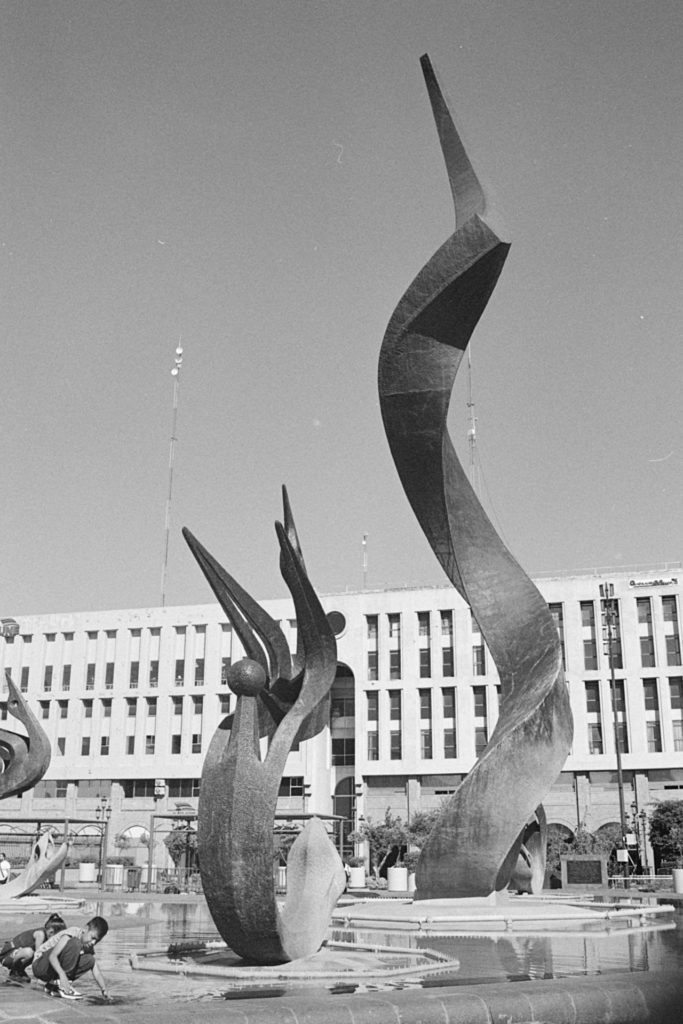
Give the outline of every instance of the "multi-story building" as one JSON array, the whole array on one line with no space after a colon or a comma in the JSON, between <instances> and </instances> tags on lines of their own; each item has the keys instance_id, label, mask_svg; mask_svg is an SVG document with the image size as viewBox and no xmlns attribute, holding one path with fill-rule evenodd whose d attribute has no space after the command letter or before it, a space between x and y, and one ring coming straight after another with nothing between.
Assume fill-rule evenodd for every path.
<instances>
[{"instance_id":1,"label":"multi-story building","mask_svg":"<svg viewBox=\"0 0 683 1024\"><path fill-rule=\"evenodd\" d=\"M0 656L50 737L53 757L45 779L33 790L1 804L2 829L15 819L90 818L105 796L112 810L109 838L147 830L152 813L172 813L179 801L195 809L204 757L217 725L235 706L226 682L226 668L244 653L218 604L21 617L14 642L0 641ZM359 817L382 817L387 807L404 817L439 804L469 771L491 735L497 720L500 687L496 669L469 609L450 586L329 594L320 598L337 636L339 665L332 695L329 728L291 752L281 786L280 809L342 815L351 829ZM617 605L614 686L603 634L602 576L585 573L536 580L553 614L560 637L575 726L573 748L545 803L548 819L574 832L580 823L592 831L620 819L615 736L620 736L624 801L629 819L633 808L647 812L658 799L683 796L683 673L680 638L682 577L678 563L609 575ZM289 600L261 602L295 648L297 623ZM6 703L0 703L0 719L7 719Z\"/></svg>"}]
</instances>

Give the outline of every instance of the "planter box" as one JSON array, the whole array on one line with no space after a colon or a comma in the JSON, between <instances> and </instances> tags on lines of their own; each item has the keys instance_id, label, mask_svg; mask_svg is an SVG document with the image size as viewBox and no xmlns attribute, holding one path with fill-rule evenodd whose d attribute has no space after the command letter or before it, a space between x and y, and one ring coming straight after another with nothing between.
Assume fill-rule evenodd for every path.
<instances>
[{"instance_id":1,"label":"planter box","mask_svg":"<svg viewBox=\"0 0 683 1024\"><path fill-rule=\"evenodd\" d=\"M404 892L408 890L408 872L406 867L390 867L387 872L387 885L388 891L400 891Z\"/></svg>"},{"instance_id":2,"label":"planter box","mask_svg":"<svg viewBox=\"0 0 683 1024\"><path fill-rule=\"evenodd\" d=\"M88 883L92 884L96 883L97 877L97 864L90 862L83 862L79 864L78 875L78 879L79 883Z\"/></svg>"},{"instance_id":3,"label":"planter box","mask_svg":"<svg viewBox=\"0 0 683 1024\"><path fill-rule=\"evenodd\" d=\"M364 888L366 883L365 868L364 866L357 866L355 867L350 867L349 869L348 888Z\"/></svg>"}]
</instances>

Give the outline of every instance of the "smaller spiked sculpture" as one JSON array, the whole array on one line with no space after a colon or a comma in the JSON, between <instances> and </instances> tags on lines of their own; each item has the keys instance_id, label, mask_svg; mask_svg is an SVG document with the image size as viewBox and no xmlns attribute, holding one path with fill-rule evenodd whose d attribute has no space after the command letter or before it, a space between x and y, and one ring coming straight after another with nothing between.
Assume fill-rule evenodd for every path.
<instances>
[{"instance_id":1,"label":"smaller spiked sculpture","mask_svg":"<svg viewBox=\"0 0 683 1024\"><path fill-rule=\"evenodd\" d=\"M20 794L36 785L44 775L50 762L51 752L49 740L24 698L13 682L10 672L6 670L5 674L8 691L7 712L24 726L26 735L0 728L0 800ZM68 847L64 842L56 851L50 834L46 833L35 843L27 868L0 889L0 902L28 894L54 873L67 857Z\"/></svg>"},{"instance_id":2,"label":"smaller spiked sculpture","mask_svg":"<svg viewBox=\"0 0 683 1024\"><path fill-rule=\"evenodd\" d=\"M302 740L320 732L328 717L329 692L336 674L336 640L307 575L286 491L283 487L284 525L276 523L282 575L293 597L298 627L297 651L292 657L281 629L185 528L182 533L248 655L229 669L228 684L237 696L236 713L222 722L211 741L203 769L199 803L198 853L205 897L216 926L231 949L246 960L262 964L278 964L312 954L321 947L335 903L345 888L345 874L341 860L320 819L312 818L289 850L286 905L280 910L276 902L273 873L273 824L280 784L288 754L296 737ZM261 737L269 737L267 754L261 757Z\"/></svg>"}]
</instances>

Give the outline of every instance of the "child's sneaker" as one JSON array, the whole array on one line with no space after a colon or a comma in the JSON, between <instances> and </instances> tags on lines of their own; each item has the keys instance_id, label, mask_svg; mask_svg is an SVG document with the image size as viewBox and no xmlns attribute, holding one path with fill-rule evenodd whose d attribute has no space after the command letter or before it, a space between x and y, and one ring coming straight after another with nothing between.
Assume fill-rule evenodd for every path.
<instances>
[{"instance_id":1,"label":"child's sneaker","mask_svg":"<svg viewBox=\"0 0 683 1024\"><path fill-rule=\"evenodd\" d=\"M83 994L72 988L71 992L68 992L58 984L58 993L61 998L69 1000L75 1000L83 998Z\"/></svg>"}]
</instances>

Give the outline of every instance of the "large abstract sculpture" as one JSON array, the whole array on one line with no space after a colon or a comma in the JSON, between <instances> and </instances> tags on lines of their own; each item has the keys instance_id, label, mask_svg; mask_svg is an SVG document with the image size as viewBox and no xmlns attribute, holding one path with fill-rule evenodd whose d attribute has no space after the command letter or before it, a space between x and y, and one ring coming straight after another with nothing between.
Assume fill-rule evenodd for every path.
<instances>
[{"instance_id":1,"label":"large abstract sculpture","mask_svg":"<svg viewBox=\"0 0 683 1024\"><path fill-rule=\"evenodd\" d=\"M542 596L503 544L483 510L456 456L446 425L448 407L458 365L502 269L509 248L486 223L486 198L459 138L428 57L422 57L422 65L454 199L455 230L410 285L390 320L380 353L379 390L383 420L392 453L404 490L435 554L452 583L471 608L499 672L502 694L498 723L484 752L445 808L423 848L417 871L417 899L487 895L507 886L514 870L524 874L523 863L517 868L518 855L538 807L562 768L572 741L572 721L556 629ZM527 852L529 876L539 877L536 849Z\"/></svg>"},{"instance_id":2,"label":"large abstract sculpture","mask_svg":"<svg viewBox=\"0 0 683 1024\"><path fill-rule=\"evenodd\" d=\"M30 709L23 696L12 680L10 672L6 669L5 674L8 691L7 709L9 714L20 722L26 730L26 736L0 727L0 762L3 767L0 777L0 799L18 795L34 786L44 776L50 761L51 751L49 741L44 731Z\"/></svg>"},{"instance_id":3,"label":"large abstract sculpture","mask_svg":"<svg viewBox=\"0 0 683 1024\"><path fill-rule=\"evenodd\" d=\"M304 739L318 733L329 717L327 698L336 673L336 642L322 607L308 579L287 495L283 488L284 526L277 522L281 572L294 600L299 638L293 658L281 629L185 528L183 534L248 656L229 668L228 684L237 696L236 713L222 722L211 741L203 769L199 803L198 850L204 893L217 929L234 952L248 960L263 964L283 963L316 952L322 944L333 908L346 883L341 859L319 818L310 820L291 848L288 860L286 904L280 911L276 903L273 873L273 825L279 788L286 760L295 738ZM262 758L260 740L268 736L268 750Z\"/></svg>"},{"instance_id":4,"label":"large abstract sculpture","mask_svg":"<svg viewBox=\"0 0 683 1024\"><path fill-rule=\"evenodd\" d=\"M26 735L0 728L0 800L20 794L36 785L44 775L50 762L51 752L49 740L24 698L13 682L10 672L6 669L5 673L8 690L7 710L9 714L20 722L25 730ZM27 894L37 887L58 869L67 856L68 848L66 841L56 851L50 833L45 833L34 845L29 862L25 869L0 889L0 901L6 901Z\"/></svg>"}]
</instances>

